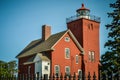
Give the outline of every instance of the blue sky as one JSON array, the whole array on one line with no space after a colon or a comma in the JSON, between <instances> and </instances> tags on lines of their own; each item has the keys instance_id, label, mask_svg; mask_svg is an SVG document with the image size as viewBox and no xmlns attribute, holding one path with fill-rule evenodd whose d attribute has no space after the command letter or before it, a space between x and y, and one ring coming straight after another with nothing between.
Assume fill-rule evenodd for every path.
<instances>
[{"instance_id":1,"label":"blue sky","mask_svg":"<svg viewBox=\"0 0 120 80\"><path fill-rule=\"evenodd\" d=\"M45 24L52 26L52 34L62 31L67 29L66 24L66 18L67 18L76 14L76 10L80 8L82 3L84 3L86 8L88 8L91 10L91 14L101 17L100 32L100 53L103 54L106 50L104 47L104 43L106 42L107 38L107 31L105 27L105 25L111 22L111 21L107 16L107 12L110 12L111 10L110 6L109 8L109 3L114 2L114 0L0 0L0 41L0 60L8 61L17 59L14 57L23 49L33 40L41 38L41 26Z\"/></svg>"}]
</instances>

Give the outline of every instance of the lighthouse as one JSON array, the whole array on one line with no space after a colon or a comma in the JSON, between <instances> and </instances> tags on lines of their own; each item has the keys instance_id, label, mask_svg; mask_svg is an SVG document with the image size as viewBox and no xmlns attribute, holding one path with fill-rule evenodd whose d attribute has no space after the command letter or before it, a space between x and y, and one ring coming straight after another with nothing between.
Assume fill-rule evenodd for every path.
<instances>
[{"instance_id":1,"label":"lighthouse","mask_svg":"<svg viewBox=\"0 0 120 80\"><path fill-rule=\"evenodd\" d=\"M68 18L66 18L67 28L71 30L71 31L74 35L80 44L83 48L84 50L82 66L83 66L82 71L84 77L84 75L88 76L90 74L91 76L96 75L97 80L98 80L99 74L99 65L100 61L99 63L100 58L99 39L99 35L100 21L100 17L95 16L90 14L90 9L86 8L84 4L82 4L81 8L77 9L76 11L76 15L72 16Z\"/></svg>"}]
</instances>

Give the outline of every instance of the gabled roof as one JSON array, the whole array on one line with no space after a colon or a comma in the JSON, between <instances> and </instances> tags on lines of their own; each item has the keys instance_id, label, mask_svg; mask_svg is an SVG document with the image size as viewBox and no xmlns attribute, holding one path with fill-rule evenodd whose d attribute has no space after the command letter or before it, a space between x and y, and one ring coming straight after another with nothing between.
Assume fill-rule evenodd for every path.
<instances>
[{"instance_id":1,"label":"gabled roof","mask_svg":"<svg viewBox=\"0 0 120 80\"><path fill-rule=\"evenodd\" d=\"M31 55L45 51L55 50L53 48L55 45L63 36L64 35L68 32L74 41L75 43L82 52L83 52L83 50L81 46L74 36L70 30L65 30L67 31L64 31L51 35L47 40L43 41L40 39L32 41L24 50L23 48L23 51L19 53L16 57L17 58L19 58Z\"/></svg>"},{"instance_id":2,"label":"gabled roof","mask_svg":"<svg viewBox=\"0 0 120 80\"><path fill-rule=\"evenodd\" d=\"M35 40L30 43L25 49L22 49L24 50L20 52L16 57L17 58L23 57L31 55L44 51L52 50L52 46L66 33L66 31L62 31L64 32L57 33L50 36L47 40L43 41L42 40L42 39Z\"/></svg>"}]
</instances>

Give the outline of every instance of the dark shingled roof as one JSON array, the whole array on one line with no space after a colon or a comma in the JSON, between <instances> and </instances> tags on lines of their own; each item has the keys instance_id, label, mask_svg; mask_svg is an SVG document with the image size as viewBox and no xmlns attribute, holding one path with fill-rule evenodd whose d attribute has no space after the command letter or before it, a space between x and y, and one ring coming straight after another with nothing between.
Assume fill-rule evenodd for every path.
<instances>
[{"instance_id":1,"label":"dark shingled roof","mask_svg":"<svg viewBox=\"0 0 120 80\"><path fill-rule=\"evenodd\" d=\"M42 39L35 40L30 43L24 50L23 48L23 52L22 50L16 57L17 58L23 57L35 54L41 52L45 51L52 50L52 46L64 35L67 31L68 30L64 31L51 35L47 40L43 41L42 40Z\"/></svg>"}]
</instances>

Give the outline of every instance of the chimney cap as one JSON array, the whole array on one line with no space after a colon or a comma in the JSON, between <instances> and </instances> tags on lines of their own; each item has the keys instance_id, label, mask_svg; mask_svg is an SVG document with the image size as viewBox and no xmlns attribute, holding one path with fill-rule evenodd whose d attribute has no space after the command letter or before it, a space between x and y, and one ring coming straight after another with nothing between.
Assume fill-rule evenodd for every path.
<instances>
[{"instance_id":1,"label":"chimney cap","mask_svg":"<svg viewBox=\"0 0 120 80\"><path fill-rule=\"evenodd\" d=\"M45 24L42 26L50 26L46 24Z\"/></svg>"}]
</instances>

